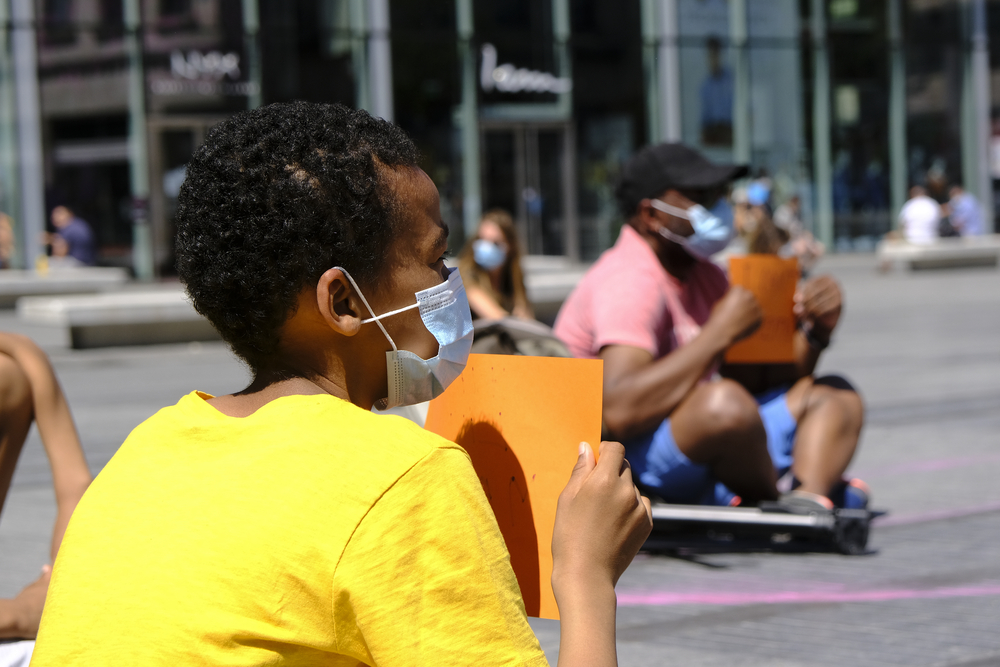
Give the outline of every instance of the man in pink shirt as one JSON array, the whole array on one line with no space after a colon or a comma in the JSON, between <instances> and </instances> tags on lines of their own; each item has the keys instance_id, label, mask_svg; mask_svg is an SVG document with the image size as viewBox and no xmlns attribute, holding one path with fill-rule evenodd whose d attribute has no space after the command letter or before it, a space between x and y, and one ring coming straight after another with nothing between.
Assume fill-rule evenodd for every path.
<instances>
[{"instance_id":1,"label":"man in pink shirt","mask_svg":"<svg viewBox=\"0 0 1000 667\"><path fill-rule=\"evenodd\" d=\"M840 317L842 298L837 283L825 275L803 283L795 298L799 324L795 364L723 366L725 349L754 331L761 322L760 306L749 290L729 285L725 274L707 259L727 244L732 235L732 214L727 200L730 183L748 172L744 166L716 165L683 144L662 144L641 150L624 166L616 193L627 220L614 247L601 256L566 301L556 321L555 332L577 357L604 359L604 422L606 430L625 444L633 472L648 493L670 502L719 504L752 503L778 498L779 490L793 492L789 500L810 506L865 506L868 497L859 482L842 478L855 450L863 419L862 400L845 380L834 377L813 379L812 372Z\"/></svg>"}]
</instances>

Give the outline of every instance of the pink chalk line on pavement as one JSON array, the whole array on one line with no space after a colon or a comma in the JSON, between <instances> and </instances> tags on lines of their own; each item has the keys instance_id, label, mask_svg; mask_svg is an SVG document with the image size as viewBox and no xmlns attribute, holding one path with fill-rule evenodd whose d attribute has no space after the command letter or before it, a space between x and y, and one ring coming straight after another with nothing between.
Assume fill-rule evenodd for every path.
<instances>
[{"instance_id":1,"label":"pink chalk line on pavement","mask_svg":"<svg viewBox=\"0 0 1000 667\"><path fill-rule=\"evenodd\" d=\"M880 468L864 469L851 474L866 480L888 476L926 472L934 472L959 468L977 466L988 464L1000 463L1000 454L985 454L918 461L904 462Z\"/></svg>"},{"instance_id":2,"label":"pink chalk line on pavement","mask_svg":"<svg viewBox=\"0 0 1000 667\"><path fill-rule=\"evenodd\" d=\"M623 591L618 594L618 606L664 606L697 605L734 606L763 604L800 604L878 602L902 600L961 598L995 596L1000 595L1000 585L981 585L962 587L943 587L928 589L894 589L843 591L817 590L803 591L692 593Z\"/></svg>"}]
</instances>

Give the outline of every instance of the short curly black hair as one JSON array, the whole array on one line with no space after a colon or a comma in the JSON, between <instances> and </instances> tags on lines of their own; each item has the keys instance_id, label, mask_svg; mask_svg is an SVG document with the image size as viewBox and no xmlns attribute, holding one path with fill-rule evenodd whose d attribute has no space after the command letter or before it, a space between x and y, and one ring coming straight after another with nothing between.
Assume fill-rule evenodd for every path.
<instances>
[{"instance_id":1,"label":"short curly black hair","mask_svg":"<svg viewBox=\"0 0 1000 667\"><path fill-rule=\"evenodd\" d=\"M376 286L401 213L389 177L391 169L417 166L418 152L413 142L396 125L342 105L294 102L271 105L234 115L216 126L188 163L186 179L179 193L176 220L177 269L197 311L207 318L239 357L256 373L267 367L278 348L280 329L294 311L300 291L333 266L344 266L359 283Z\"/></svg>"}]
</instances>

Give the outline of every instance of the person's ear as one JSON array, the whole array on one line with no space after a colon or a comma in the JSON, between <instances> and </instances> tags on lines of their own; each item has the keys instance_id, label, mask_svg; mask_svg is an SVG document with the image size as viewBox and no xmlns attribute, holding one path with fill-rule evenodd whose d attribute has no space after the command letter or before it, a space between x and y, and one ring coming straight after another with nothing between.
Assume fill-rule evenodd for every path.
<instances>
[{"instance_id":1,"label":"person's ear","mask_svg":"<svg viewBox=\"0 0 1000 667\"><path fill-rule=\"evenodd\" d=\"M358 297L350 282L341 270L336 268L331 268L321 275L317 283L316 290L317 305L320 313L326 323L337 332L347 336L353 336L360 330L363 319L370 316Z\"/></svg>"},{"instance_id":2,"label":"person's ear","mask_svg":"<svg viewBox=\"0 0 1000 667\"><path fill-rule=\"evenodd\" d=\"M657 214L657 210L651 205L651 200L647 198L640 201L637 210L636 217L641 232L656 235L663 224Z\"/></svg>"}]
</instances>

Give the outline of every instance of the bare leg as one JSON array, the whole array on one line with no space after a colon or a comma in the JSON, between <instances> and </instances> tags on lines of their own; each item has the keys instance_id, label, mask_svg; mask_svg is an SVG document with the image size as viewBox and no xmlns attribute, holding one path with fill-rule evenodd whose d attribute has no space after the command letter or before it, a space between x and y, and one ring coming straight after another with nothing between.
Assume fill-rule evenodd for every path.
<instances>
[{"instance_id":1,"label":"bare leg","mask_svg":"<svg viewBox=\"0 0 1000 667\"><path fill-rule=\"evenodd\" d=\"M19 456L31 424L33 415L31 389L28 379L18 364L6 355L0 354L0 513L3 506Z\"/></svg>"},{"instance_id":2,"label":"bare leg","mask_svg":"<svg viewBox=\"0 0 1000 667\"><path fill-rule=\"evenodd\" d=\"M714 476L748 503L777 498L776 475L766 444L766 433L759 416L757 403L750 394L737 383L728 379L700 385L692 391L671 415L671 428L678 447L693 462L709 466Z\"/></svg>"},{"instance_id":3,"label":"bare leg","mask_svg":"<svg viewBox=\"0 0 1000 667\"><path fill-rule=\"evenodd\" d=\"M800 490L827 496L839 481L853 458L864 419L864 406L861 398L846 380L835 376L816 379L802 378L788 393L787 399L789 410L798 423L794 452L793 472L801 484Z\"/></svg>"}]
</instances>

